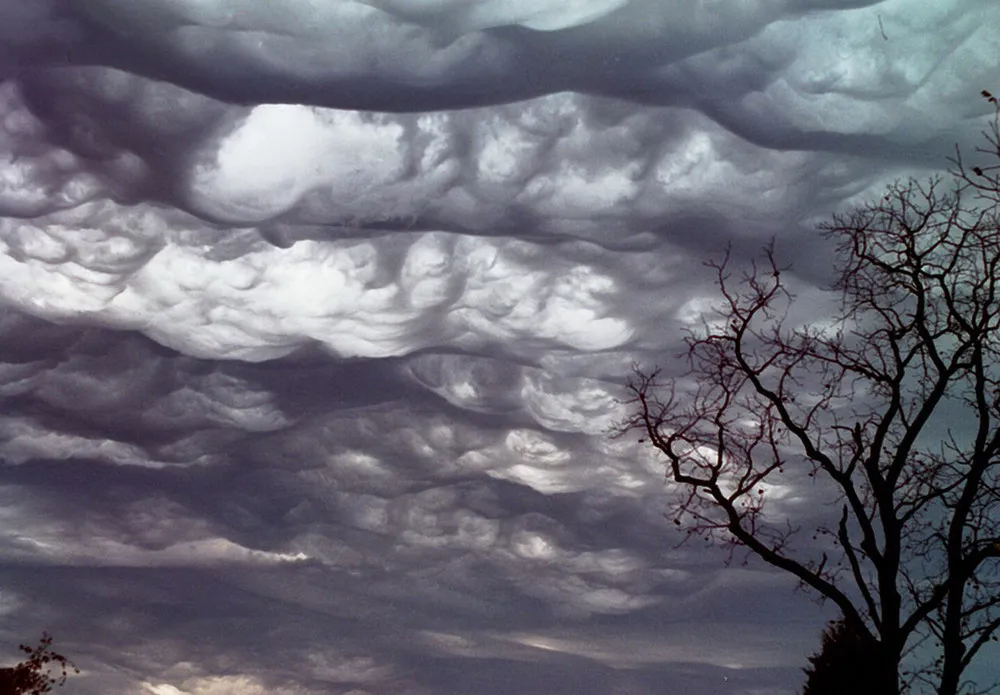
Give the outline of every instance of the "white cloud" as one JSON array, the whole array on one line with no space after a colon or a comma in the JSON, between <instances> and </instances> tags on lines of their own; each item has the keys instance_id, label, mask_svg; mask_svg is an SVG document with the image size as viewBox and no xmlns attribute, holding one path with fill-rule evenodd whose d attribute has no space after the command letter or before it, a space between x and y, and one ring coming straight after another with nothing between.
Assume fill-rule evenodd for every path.
<instances>
[{"instance_id":1,"label":"white cloud","mask_svg":"<svg viewBox=\"0 0 1000 695\"><path fill-rule=\"evenodd\" d=\"M182 688L166 683L155 684L150 682L146 682L142 684L148 693L152 695L308 695L314 691L294 686L275 686L266 684L256 677L247 675L227 675L225 676L211 676L195 678L184 683Z\"/></svg>"}]
</instances>

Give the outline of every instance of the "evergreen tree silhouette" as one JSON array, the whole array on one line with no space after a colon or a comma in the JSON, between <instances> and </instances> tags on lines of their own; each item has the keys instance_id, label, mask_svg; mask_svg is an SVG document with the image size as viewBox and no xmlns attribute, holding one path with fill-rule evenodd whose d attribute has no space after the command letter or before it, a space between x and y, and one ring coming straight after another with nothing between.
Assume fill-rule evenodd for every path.
<instances>
[{"instance_id":1,"label":"evergreen tree silhouette","mask_svg":"<svg viewBox=\"0 0 1000 695\"><path fill-rule=\"evenodd\" d=\"M844 619L831 620L823 633L820 651L808 659L812 667L803 669L808 676L802 695L881 695L878 681L876 653L879 647L878 643L869 636L852 628Z\"/></svg>"}]
</instances>

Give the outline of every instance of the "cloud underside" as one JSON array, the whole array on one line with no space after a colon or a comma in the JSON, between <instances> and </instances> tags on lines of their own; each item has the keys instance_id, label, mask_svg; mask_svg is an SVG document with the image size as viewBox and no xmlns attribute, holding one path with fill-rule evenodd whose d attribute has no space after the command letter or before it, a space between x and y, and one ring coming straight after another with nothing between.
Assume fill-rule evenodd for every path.
<instances>
[{"instance_id":1,"label":"cloud underside","mask_svg":"<svg viewBox=\"0 0 1000 695\"><path fill-rule=\"evenodd\" d=\"M867 4L834 2L700 3L627 0L223 3L135 0L127 3L14 0L0 6L0 371L0 634L13 644L47 628L84 669L77 692L169 695L451 693L525 693L784 692L797 685L825 614L763 567L722 569L724 553L693 543L675 549L661 462L632 438L610 440L607 429L624 414L621 385L633 361L677 371L684 330L712 317L714 288L701 263L731 245L738 264L774 236L806 322L829 318L830 257L815 224L876 196L896 177L941 172L956 141L970 153L990 113L977 92L990 86L1000 41L990 1ZM826 492L791 476L770 490L773 518L822 519Z\"/></svg>"}]
</instances>

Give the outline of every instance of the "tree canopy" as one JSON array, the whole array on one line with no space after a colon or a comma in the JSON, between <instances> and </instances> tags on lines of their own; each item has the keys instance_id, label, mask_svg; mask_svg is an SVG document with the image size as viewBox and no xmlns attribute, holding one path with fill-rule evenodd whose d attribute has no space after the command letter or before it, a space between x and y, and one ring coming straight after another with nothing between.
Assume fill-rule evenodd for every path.
<instances>
[{"instance_id":1,"label":"tree canopy","mask_svg":"<svg viewBox=\"0 0 1000 695\"><path fill-rule=\"evenodd\" d=\"M832 249L836 281L829 289L837 308L819 321L799 322L793 269L779 263L773 243L737 273L730 254L709 263L718 287L718 304L687 335L683 367L669 372L637 366L629 388L631 413L616 429L619 436L636 429L664 458L674 493L670 516L688 535L726 543L796 577L804 587L839 607L846 627L873 647L878 693L892 695L917 685L942 695L975 691L963 675L1000 628L1000 191L999 108L980 152L995 163L966 168L956 147L953 191L942 192L941 178L893 183L881 198L819 227ZM831 506L782 507L776 489L797 488ZM938 656L933 662L902 670L903 660L921 645ZM832 514L818 522L807 514L826 507Z\"/></svg>"}]
</instances>

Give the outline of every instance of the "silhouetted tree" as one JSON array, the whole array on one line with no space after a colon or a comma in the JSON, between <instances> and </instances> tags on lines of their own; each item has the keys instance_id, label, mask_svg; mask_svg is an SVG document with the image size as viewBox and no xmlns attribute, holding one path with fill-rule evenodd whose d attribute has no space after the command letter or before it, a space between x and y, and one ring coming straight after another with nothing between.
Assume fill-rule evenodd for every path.
<instances>
[{"instance_id":1,"label":"silhouetted tree","mask_svg":"<svg viewBox=\"0 0 1000 695\"><path fill-rule=\"evenodd\" d=\"M0 695L41 695L50 691L54 685L63 685L68 675L68 670L72 669L76 674L80 672L71 661L61 654L51 650L52 637L44 632L39 644L36 648L19 644L19 649L29 655L27 659L13 667L0 669ZM53 666L60 674L56 677L50 675L50 670Z\"/></svg>"},{"instance_id":2,"label":"silhouetted tree","mask_svg":"<svg viewBox=\"0 0 1000 695\"><path fill-rule=\"evenodd\" d=\"M1000 627L1000 223L1000 164L965 169L956 147L955 190L946 196L938 191L940 179L891 185L881 199L819 227L836 245L833 261L839 309L819 322L797 326L788 318L796 300L771 246L737 278L732 275L729 251L720 262L710 262L721 297L715 311L686 336L687 369L669 379L638 367L629 385L632 413L616 428L619 436L636 428L664 456L677 496L670 516L689 535L727 542L798 578L802 585L838 606L848 627L872 643L873 679L881 695L898 695L901 686L920 680L940 695L955 695L964 687L963 673ZM801 486L811 478L814 494L834 504L839 514L815 525L812 543L797 543L796 514L818 515L823 505L786 505L777 516L764 513L777 499L768 493L769 486ZM934 663L901 672L903 657L924 641L940 656ZM991 147L977 151L1000 159L999 107L986 138ZM980 205L968 204L970 191Z\"/></svg>"},{"instance_id":3,"label":"silhouetted tree","mask_svg":"<svg viewBox=\"0 0 1000 695\"><path fill-rule=\"evenodd\" d=\"M876 663L872 656L876 647L870 635L853 630L846 621L841 618L829 623L822 636L822 643L820 651L808 659L812 667L804 669L807 679L802 695L882 695L877 686Z\"/></svg>"}]
</instances>

